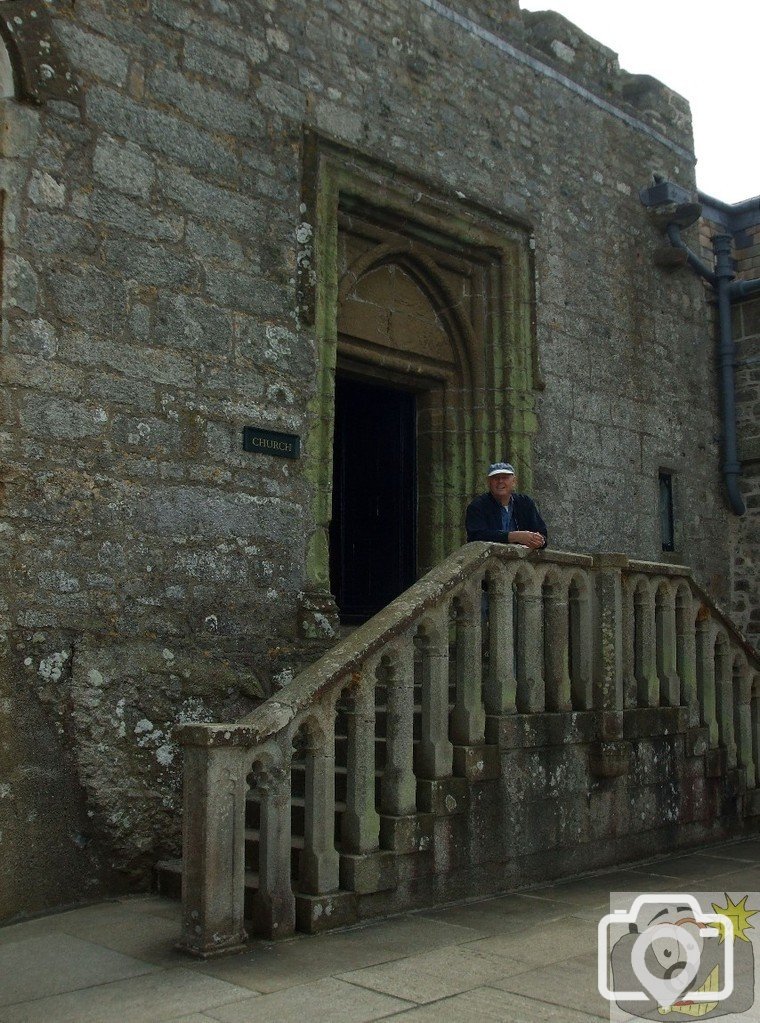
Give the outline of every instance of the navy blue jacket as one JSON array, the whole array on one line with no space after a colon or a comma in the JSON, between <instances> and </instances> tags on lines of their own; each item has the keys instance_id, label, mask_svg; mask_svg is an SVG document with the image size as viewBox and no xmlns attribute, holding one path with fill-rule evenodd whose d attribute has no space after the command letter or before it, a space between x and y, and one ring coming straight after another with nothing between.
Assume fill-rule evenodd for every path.
<instances>
[{"instance_id":1,"label":"navy blue jacket","mask_svg":"<svg viewBox=\"0 0 760 1023\"><path fill-rule=\"evenodd\" d=\"M466 512L467 541L489 541L507 543L507 533L501 527L501 504L488 492L477 496L469 505ZM548 544L547 528L533 499L526 494L512 493L512 508L514 523L514 530L526 530L541 533Z\"/></svg>"}]
</instances>

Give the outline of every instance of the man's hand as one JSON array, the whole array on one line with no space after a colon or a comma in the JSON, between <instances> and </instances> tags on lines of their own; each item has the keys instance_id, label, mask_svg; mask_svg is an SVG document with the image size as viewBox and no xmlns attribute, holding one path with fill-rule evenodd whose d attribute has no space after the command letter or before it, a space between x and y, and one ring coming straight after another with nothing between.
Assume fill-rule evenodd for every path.
<instances>
[{"instance_id":1,"label":"man's hand","mask_svg":"<svg viewBox=\"0 0 760 1023\"><path fill-rule=\"evenodd\" d=\"M540 549L544 547L545 543L544 537L541 533L524 530L511 531L508 535L508 542L510 543L523 545L531 549Z\"/></svg>"}]
</instances>

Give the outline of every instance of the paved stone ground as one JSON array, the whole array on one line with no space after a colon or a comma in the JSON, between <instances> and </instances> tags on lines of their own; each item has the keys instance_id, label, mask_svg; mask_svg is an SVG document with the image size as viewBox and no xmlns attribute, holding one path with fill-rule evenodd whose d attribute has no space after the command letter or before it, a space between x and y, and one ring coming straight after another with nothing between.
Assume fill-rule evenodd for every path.
<instances>
[{"instance_id":1,"label":"paved stone ground","mask_svg":"<svg viewBox=\"0 0 760 1023\"><path fill-rule=\"evenodd\" d=\"M415 912L316 937L299 937L277 943L256 943L243 955L208 963L195 962L172 949L179 930L179 905L155 896L125 898L0 928L0 1023L193 1023L265 1021L269 1023L354 1023L395 1017L407 1021L503 1021L507 1023L577 1023L610 1018L609 1007L596 991L597 922L608 910L611 891L760 892L760 839L744 839L501 897ZM759 1004L740 1016L722 1016L723 1021L760 1022Z\"/></svg>"}]
</instances>

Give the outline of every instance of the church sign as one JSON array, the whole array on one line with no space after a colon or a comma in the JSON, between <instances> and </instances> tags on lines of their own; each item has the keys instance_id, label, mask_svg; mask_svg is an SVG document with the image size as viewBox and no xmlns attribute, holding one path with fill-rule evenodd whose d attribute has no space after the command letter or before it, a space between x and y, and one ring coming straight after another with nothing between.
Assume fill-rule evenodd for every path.
<instances>
[{"instance_id":1,"label":"church sign","mask_svg":"<svg viewBox=\"0 0 760 1023\"><path fill-rule=\"evenodd\" d=\"M261 429L254 427L246 426L243 432L243 450L287 458L296 459L300 456L300 436Z\"/></svg>"}]
</instances>

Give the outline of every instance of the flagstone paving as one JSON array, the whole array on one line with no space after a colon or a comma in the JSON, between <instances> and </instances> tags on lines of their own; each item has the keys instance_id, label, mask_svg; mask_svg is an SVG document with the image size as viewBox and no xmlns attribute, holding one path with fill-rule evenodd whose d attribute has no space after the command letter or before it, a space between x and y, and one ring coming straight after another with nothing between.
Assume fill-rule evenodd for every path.
<instances>
[{"instance_id":1,"label":"flagstone paving","mask_svg":"<svg viewBox=\"0 0 760 1023\"><path fill-rule=\"evenodd\" d=\"M760 891L760 840L747 839L726 843L498 897L413 912L314 937L301 936L279 942L255 942L241 955L210 962L197 962L173 949L180 922L179 905L156 896L135 896L0 927L0 1023L314 1023L354 1023L393 1018L409 1022L589 1023L610 1017L609 1004L598 993L596 983L597 922L608 911L610 892ZM744 1015L722 1017L726 1022L759 1023L760 998Z\"/></svg>"}]
</instances>

